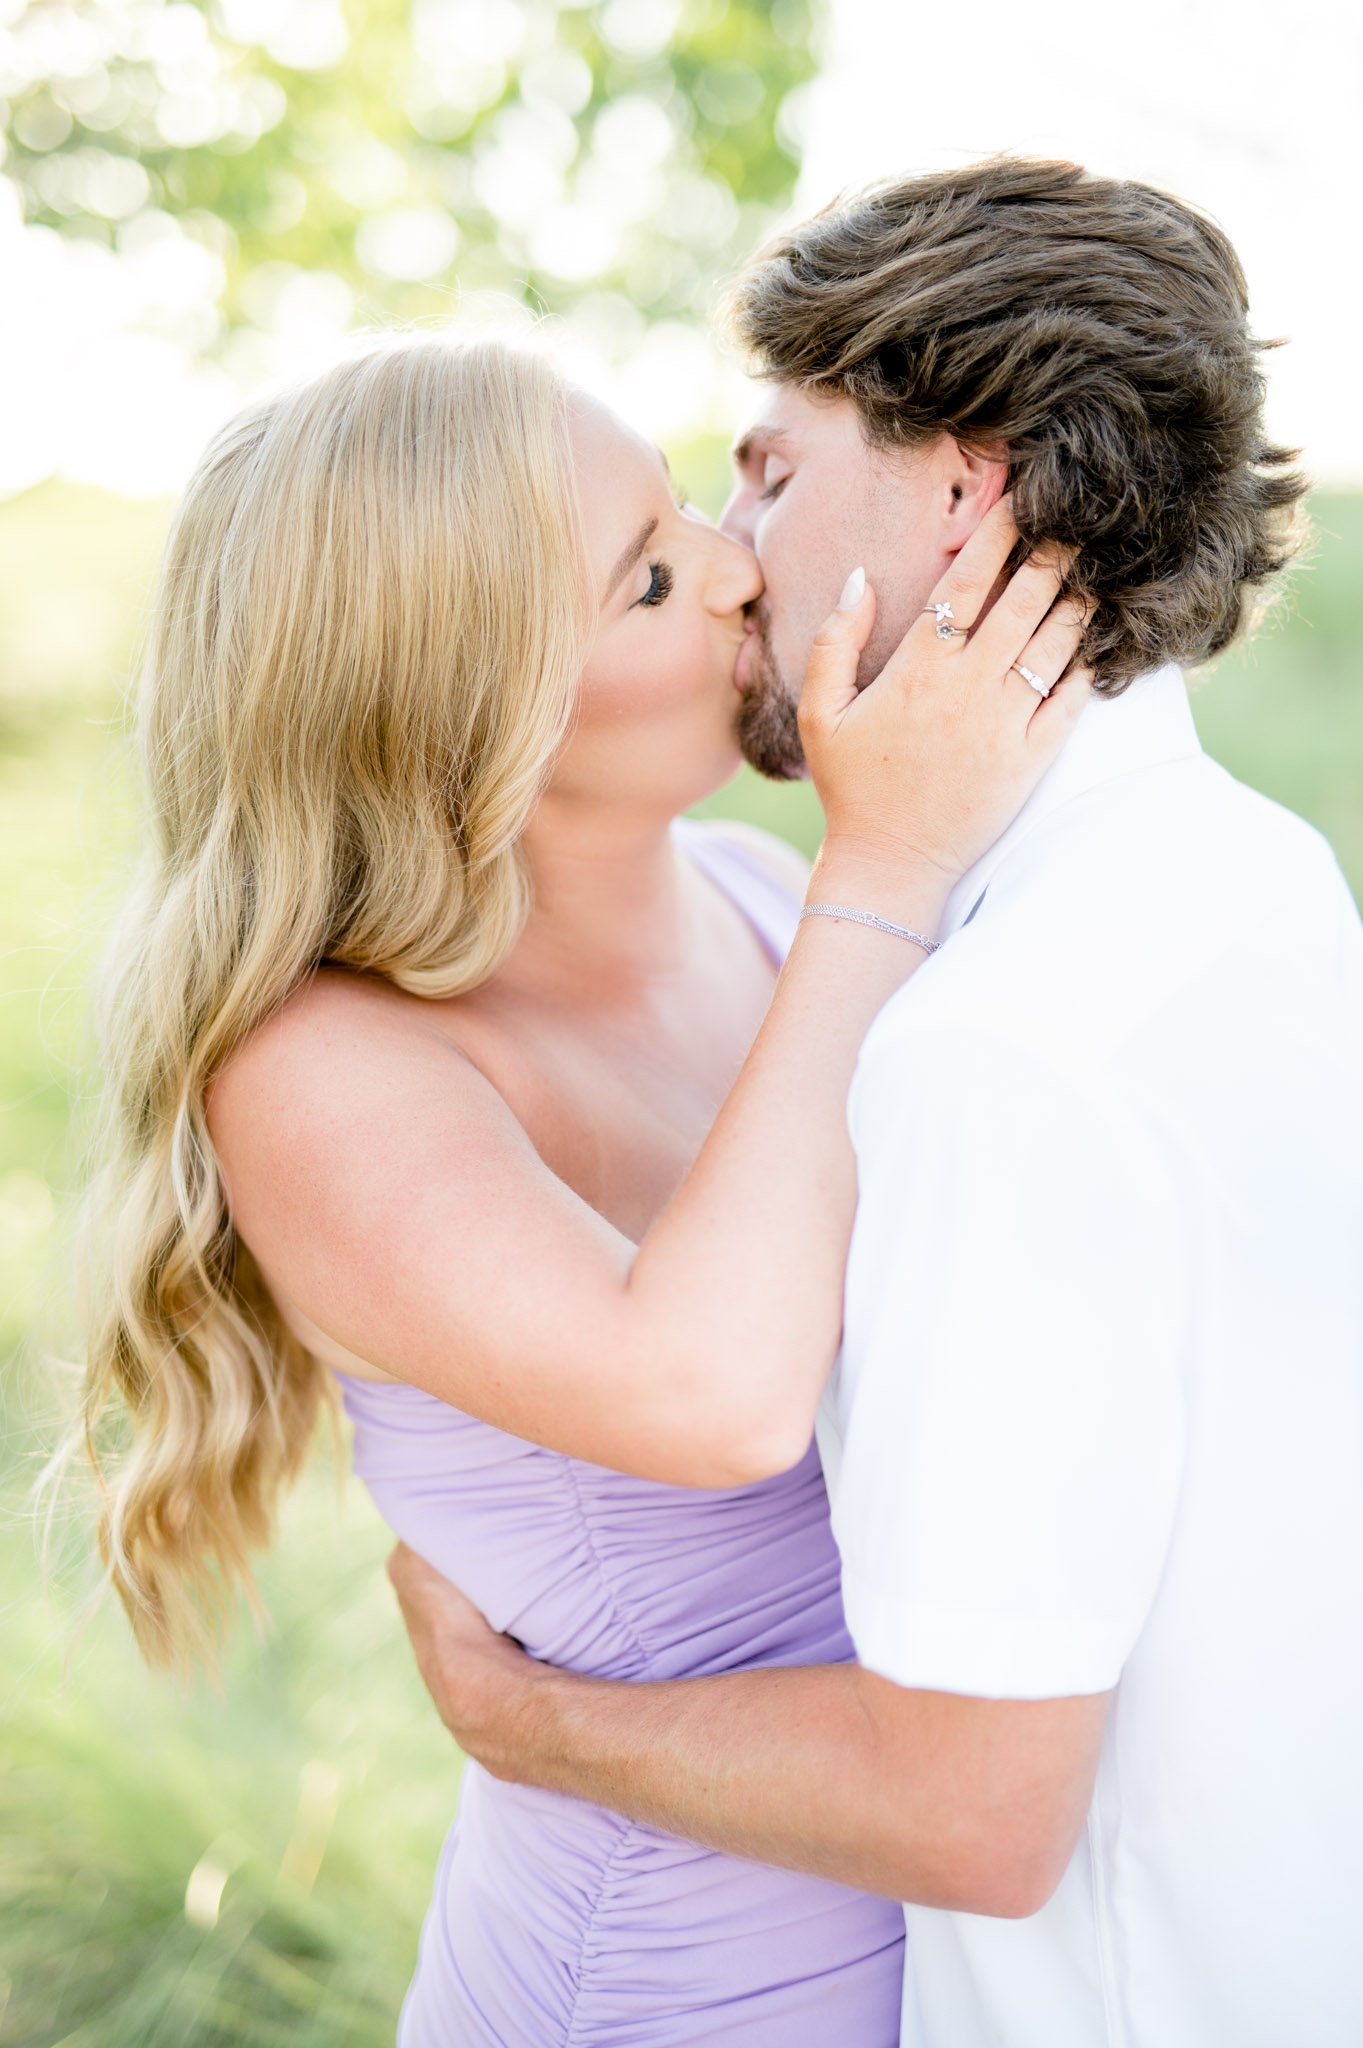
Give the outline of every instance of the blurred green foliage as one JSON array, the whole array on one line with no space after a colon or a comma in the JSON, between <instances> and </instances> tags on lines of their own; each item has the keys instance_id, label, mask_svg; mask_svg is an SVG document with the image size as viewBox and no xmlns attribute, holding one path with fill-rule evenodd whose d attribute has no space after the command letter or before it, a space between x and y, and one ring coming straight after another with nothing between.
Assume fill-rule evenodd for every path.
<instances>
[{"instance_id":1,"label":"blurred green foliage","mask_svg":"<svg viewBox=\"0 0 1363 2048\"><path fill-rule=\"evenodd\" d=\"M34 1318L61 1348L61 1218L75 1167L69 1121L84 1065L85 977L132 836L126 760L119 737L118 692L138 630L165 509L50 483L0 507L0 1347L8 1352L0 1459L0 1586L6 1644L0 1708L0 2048L376 2048L390 2042L442 1836L454 1807L459 1762L420 1689L380 1568L388 1538L355 1484L341 1493L323 1452L293 1502L262 1582L275 1628L263 1644L242 1628L219 1696L203 1688L184 1696L140 1670L117 1611L98 1616L64 1664L91 1573L87 1514L77 1498L56 1528L50 1587L39 1586L27 1494L63 1399L62 1376L20 1338ZM1204 741L1235 772L1307 815L1332 837L1357 892L1363 887L1363 496L1317 499L1318 543L1274 626L1198 681L1194 702ZM805 785L766 785L746 772L700 808L765 824L812 852L820 829L817 800ZM710 511L724 491L715 443L669 450L682 484Z\"/></svg>"},{"instance_id":2,"label":"blurred green foliage","mask_svg":"<svg viewBox=\"0 0 1363 2048\"><path fill-rule=\"evenodd\" d=\"M1237 777L1275 797L1316 825L1332 843L1357 900L1363 905L1363 494L1319 494L1311 504L1315 538L1302 565L1295 572L1279 609L1261 633L1194 679L1193 705L1203 745Z\"/></svg>"},{"instance_id":3,"label":"blurred green foliage","mask_svg":"<svg viewBox=\"0 0 1363 2048\"><path fill-rule=\"evenodd\" d=\"M233 328L269 322L272 302L302 272L358 294L368 316L447 317L452 295L495 289L558 312L577 306L590 281L596 326L634 331L639 317L691 319L702 312L714 279L759 238L791 193L798 153L799 90L813 72L808 0L348 0L32 0L0 34L0 102L7 102L8 175L21 189L27 218L63 233L137 251L172 217L220 263L224 329L198 337L209 351Z\"/></svg>"},{"instance_id":4,"label":"blurred green foliage","mask_svg":"<svg viewBox=\"0 0 1363 2048\"><path fill-rule=\"evenodd\" d=\"M460 1762L418 1683L380 1567L389 1539L356 1486L341 1495L323 1456L292 1503L263 1587L275 1628L263 1645L243 1628L219 1695L204 1687L185 1695L142 1671L117 1610L76 1632L93 1580L90 1503L79 1489L59 1511L44 1588L29 1495L70 1395L64 1373L48 1360L66 1340L65 1195L79 1167L71 1112L85 1058L86 979L130 843L129 778L117 711L167 510L52 484L0 507L0 1380L0 1981L0 2045L15 2048L225 2048L228 2043L384 2048L409 1976L438 1848L454 1808Z\"/></svg>"},{"instance_id":5,"label":"blurred green foliage","mask_svg":"<svg viewBox=\"0 0 1363 2048\"><path fill-rule=\"evenodd\" d=\"M380 1566L389 1538L357 1496L342 1504L321 1461L290 1505L278 1550L263 1576L274 1629L263 1643L244 1630L226 1669L224 1692L180 1692L140 1670L119 1613L102 1613L79 1640L64 1676L84 1530L68 1530L73 1569L47 1596L34 1588L13 1485L0 1550L0 1595L6 1603L6 1668L0 1720L0 2043L12 2048L224 2048L236 2043L294 2048L384 2048L415 1962L417 1931L457 1792L460 1760L419 1685Z\"/></svg>"}]
</instances>

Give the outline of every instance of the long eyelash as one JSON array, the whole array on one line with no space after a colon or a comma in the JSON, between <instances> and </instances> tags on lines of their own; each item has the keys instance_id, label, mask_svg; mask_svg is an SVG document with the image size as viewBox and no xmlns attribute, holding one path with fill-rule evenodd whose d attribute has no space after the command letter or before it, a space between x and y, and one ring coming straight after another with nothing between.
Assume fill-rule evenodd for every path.
<instances>
[{"instance_id":1,"label":"long eyelash","mask_svg":"<svg viewBox=\"0 0 1363 2048\"><path fill-rule=\"evenodd\" d=\"M674 573L670 565L664 560L649 563L651 579L648 591L637 603L649 607L656 607L662 604L672 592L675 580Z\"/></svg>"},{"instance_id":2,"label":"long eyelash","mask_svg":"<svg viewBox=\"0 0 1363 2048\"><path fill-rule=\"evenodd\" d=\"M771 501L775 499L788 481L788 478L779 478L759 494L759 501Z\"/></svg>"}]
</instances>

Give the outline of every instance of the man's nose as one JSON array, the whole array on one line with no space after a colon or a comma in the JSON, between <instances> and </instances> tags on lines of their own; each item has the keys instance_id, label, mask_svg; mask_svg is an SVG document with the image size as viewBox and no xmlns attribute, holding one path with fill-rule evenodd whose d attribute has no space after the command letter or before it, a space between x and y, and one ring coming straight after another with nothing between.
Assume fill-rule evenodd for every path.
<instances>
[{"instance_id":1,"label":"man's nose","mask_svg":"<svg viewBox=\"0 0 1363 2048\"><path fill-rule=\"evenodd\" d=\"M754 547L755 525L755 495L741 485L735 488L725 506L718 522L720 531L750 550Z\"/></svg>"}]
</instances>

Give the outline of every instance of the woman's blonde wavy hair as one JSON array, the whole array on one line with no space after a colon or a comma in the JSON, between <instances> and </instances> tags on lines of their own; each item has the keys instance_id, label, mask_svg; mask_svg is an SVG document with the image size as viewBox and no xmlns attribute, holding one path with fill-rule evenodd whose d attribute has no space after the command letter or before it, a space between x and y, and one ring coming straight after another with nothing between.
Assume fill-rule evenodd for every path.
<instances>
[{"instance_id":1,"label":"woman's blonde wavy hair","mask_svg":"<svg viewBox=\"0 0 1363 2048\"><path fill-rule=\"evenodd\" d=\"M255 1599L250 1553L270 1540L281 1492L298 1473L329 1390L325 1372L288 1331L229 1216L204 1112L207 1087L234 1052L325 961L376 975L419 997L448 997L480 984L509 953L529 907L519 842L570 722L593 613L570 467L564 386L542 356L495 339L461 344L431 337L387 342L238 417L212 443L182 499L166 546L140 689L137 727L150 816L149 846L109 949L100 1006L104 1078L101 1161L87 1204L83 1285L86 1361L81 1434L101 1481L101 1555L146 1658L159 1666L207 1661L236 1593Z\"/></svg>"}]
</instances>

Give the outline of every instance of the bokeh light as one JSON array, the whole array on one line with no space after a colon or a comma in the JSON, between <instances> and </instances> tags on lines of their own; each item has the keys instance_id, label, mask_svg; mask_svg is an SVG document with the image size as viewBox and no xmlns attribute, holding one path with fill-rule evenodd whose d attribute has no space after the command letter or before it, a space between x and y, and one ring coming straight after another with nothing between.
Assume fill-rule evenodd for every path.
<instances>
[{"instance_id":1,"label":"bokeh light","mask_svg":"<svg viewBox=\"0 0 1363 2048\"><path fill-rule=\"evenodd\" d=\"M598 389L615 379L631 416L653 433L706 430L720 424L729 380L703 333L713 286L789 203L798 157L796 96L812 74L811 16L804 0L444 0L393 0L348 10L331 0L0 0L0 95L8 109L0 199L0 379L22 399L23 425L0 446L0 496L54 473L143 494L175 487L214 423L264 380L303 373L341 349L350 330L380 322L558 315L578 373Z\"/></svg>"}]
</instances>

